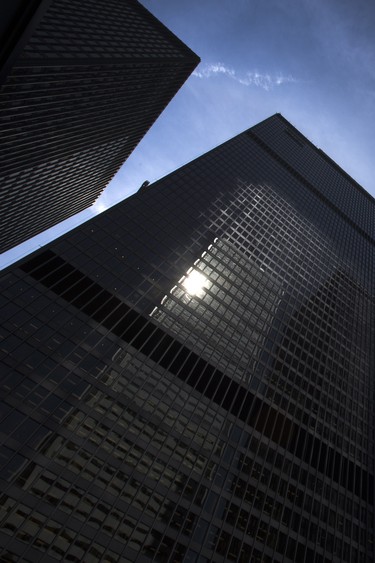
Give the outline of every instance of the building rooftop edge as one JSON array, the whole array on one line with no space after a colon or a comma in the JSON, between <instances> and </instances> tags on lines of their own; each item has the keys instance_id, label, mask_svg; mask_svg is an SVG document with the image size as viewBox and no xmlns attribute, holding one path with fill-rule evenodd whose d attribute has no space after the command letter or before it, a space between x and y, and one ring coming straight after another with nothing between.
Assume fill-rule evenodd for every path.
<instances>
[{"instance_id":1,"label":"building rooftop edge","mask_svg":"<svg viewBox=\"0 0 375 563\"><path fill-rule=\"evenodd\" d=\"M193 61L195 61L197 66L201 60L199 56L182 40L162 22L151 12L142 4L137 0L135 2L138 9L143 12L143 15L154 23L165 35L169 37L176 47L181 49L186 55L190 55Z\"/></svg>"},{"instance_id":2,"label":"building rooftop edge","mask_svg":"<svg viewBox=\"0 0 375 563\"><path fill-rule=\"evenodd\" d=\"M349 181L353 184L354 187L358 190L364 195L375 205L375 198L360 184L351 176L326 153L318 147L280 113L276 113L269 117L265 119L262 123L275 117L277 117L290 127L301 137L323 158L341 174Z\"/></svg>"}]
</instances>

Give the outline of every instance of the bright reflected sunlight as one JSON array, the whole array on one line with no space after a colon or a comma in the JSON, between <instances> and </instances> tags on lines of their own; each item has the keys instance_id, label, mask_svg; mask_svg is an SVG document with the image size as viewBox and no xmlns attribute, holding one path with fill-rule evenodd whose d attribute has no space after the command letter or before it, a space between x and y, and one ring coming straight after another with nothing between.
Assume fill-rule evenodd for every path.
<instances>
[{"instance_id":1,"label":"bright reflected sunlight","mask_svg":"<svg viewBox=\"0 0 375 563\"><path fill-rule=\"evenodd\" d=\"M192 270L187 276L183 282L182 285L186 292L191 296L202 297L204 293L204 288L206 287L207 279L203 274L198 271Z\"/></svg>"}]
</instances>

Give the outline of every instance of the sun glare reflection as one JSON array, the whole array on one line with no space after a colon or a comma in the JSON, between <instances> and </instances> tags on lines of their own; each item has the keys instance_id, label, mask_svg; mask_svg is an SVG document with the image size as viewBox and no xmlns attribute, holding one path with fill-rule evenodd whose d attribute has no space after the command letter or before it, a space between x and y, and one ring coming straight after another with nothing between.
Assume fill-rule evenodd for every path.
<instances>
[{"instance_id":1,"label":"sun glare reflection","mask_svg":"<svg viewBox=\"0 0 375 563\"><path fill-rule=\"evenodd\" d=\"M199 271L193 270L187 276L183 282L182 286L188 295L192 296L201 297L204 295L204 291L207 282L207 278L201 273Z\"/></svg>"}]
</instances>

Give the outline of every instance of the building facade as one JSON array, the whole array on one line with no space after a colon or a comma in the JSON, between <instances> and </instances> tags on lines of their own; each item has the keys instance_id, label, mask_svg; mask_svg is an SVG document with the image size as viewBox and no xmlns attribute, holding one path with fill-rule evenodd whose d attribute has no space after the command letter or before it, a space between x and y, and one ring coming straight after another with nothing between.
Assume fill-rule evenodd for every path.
<instances>
[{"instance_id":1,"label":"building facade","mask_svg":"<svg viewBox=\"0 0 375 563\"><path fill-rule=\"evenodd\" d=\"M135 0L40 0L36 1L6 0L2 3L0 35L3 47L0 53L0 129L1 133L0 166L0 252L7 250L91 205L99 195L198 63L197 56Z\"/></svg>"},{"instance_id":2,"label":"building facade","mask_svg":"<svg viewBox=\"0 0 375 563\"><path fill-rule=\"evenodd\" d=\"M1 280L3 317L2 378L0 546L9 561L203 562L372 562L374 558L374 199L278 113L183 167L6 270Z\"/></svg>"}]
</instances>

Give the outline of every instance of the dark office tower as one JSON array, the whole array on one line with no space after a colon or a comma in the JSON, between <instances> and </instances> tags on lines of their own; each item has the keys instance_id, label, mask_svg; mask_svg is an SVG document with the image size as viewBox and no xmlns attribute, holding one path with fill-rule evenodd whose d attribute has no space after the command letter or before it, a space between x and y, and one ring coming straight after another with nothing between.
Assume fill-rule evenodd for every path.
<instances>
[{"instance_id":1,"label":"dark office tower","mask_svg":"<svg viewBox=\"0 0 375 563\"><path fill-rule=\"evenodd\" d=\"M4 340L2 345L1 496L0 542L6 561L223 562L373 563L374 559L374 201L354 180L277 114L185 166L5 271L2 281Z\"/></svg>"},{"instance_id":2,"label":"dark office tower","mask_svg":"<svg viewBox=\"0 0 375 563\"><path fill-rule=\"evenodd\" d=\"M0 11L0 92L0 252L7 250L91 205L99 195L198 63L198 57L135 0L2 0Z\"/></svg>"}]
</instances>

